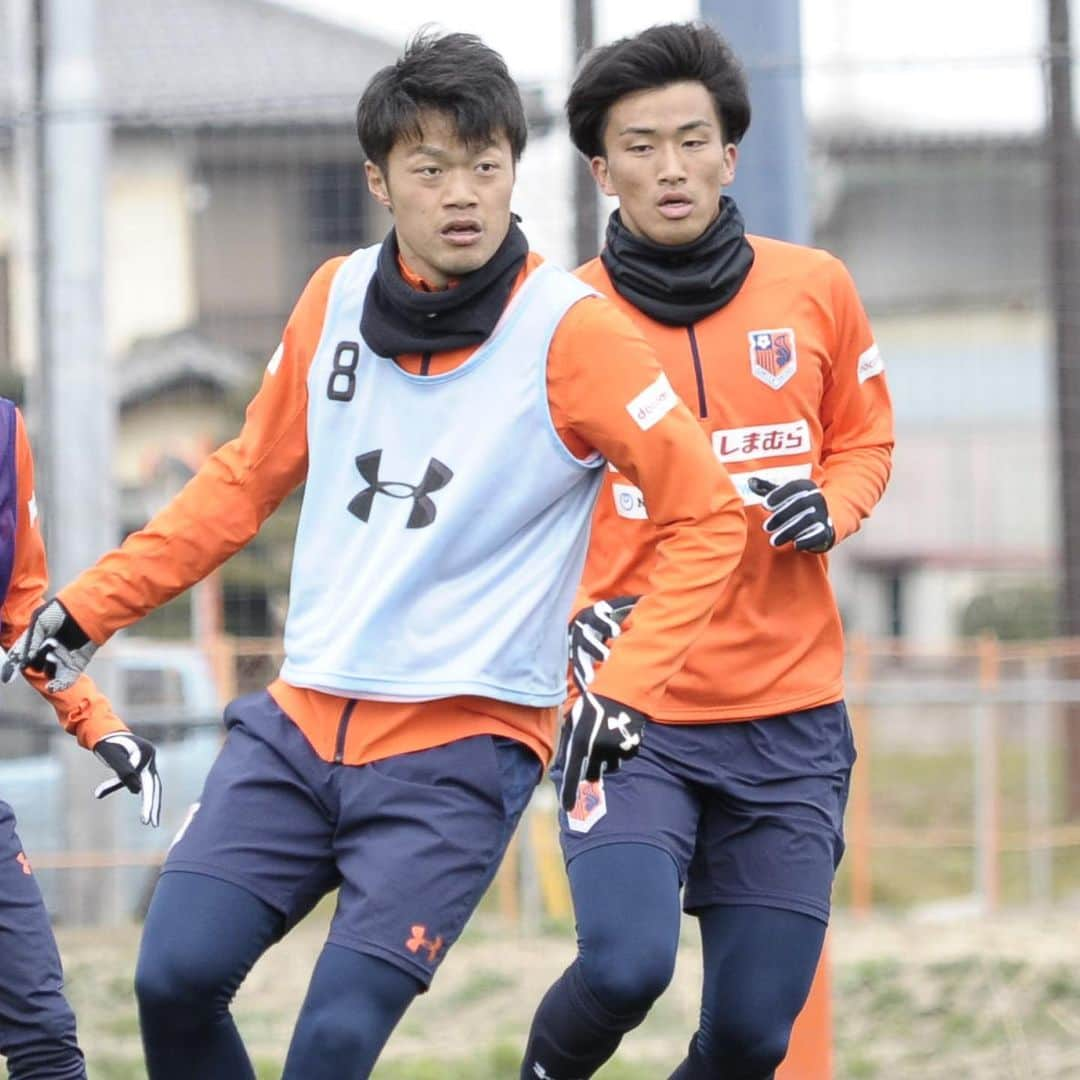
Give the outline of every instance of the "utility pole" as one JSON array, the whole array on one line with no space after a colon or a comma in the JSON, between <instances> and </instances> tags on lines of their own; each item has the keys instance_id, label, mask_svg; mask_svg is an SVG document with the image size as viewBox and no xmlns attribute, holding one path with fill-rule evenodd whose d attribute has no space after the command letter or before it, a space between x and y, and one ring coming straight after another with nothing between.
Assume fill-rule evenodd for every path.
<instances>
[{"instance_id":1,"label":"utility pole","mask_svg":"<svg viewBox=\"0 0 1080 1080\"><path fill-rule=\"evenodd\" d=\"M1049 120L1047 129L1050 283L1054 329L1061 521L1063 596L1062 631L1070 637L1080 637L1080 427L1080 220L1080 163L1073 105L1072 61L1069 0L1048 0L1048 100ZM1066 806L1070 819L1080 818L1080 705L1067 708L1065 728L1066 770Z\"/></svg>"},{"instance_id":2,"label":"utility pole","mask_svg":"<svg viewBox=\"0 0 1080 1080\"><path fill-rule=\"evenodd\" d=\"M752 108L752 125L740 148L735 181L730 190L740 208L749 231L797 243L811 243L808 180L808 145L802 95L800 0L701 0L701 16L729 42L748 70Z\"/></svg>"},{"instance_id":3,"label":"utility pole","mask_svg":"<svg viewBox=\"0 0 1080 1080\"><path fill-rule=\"evenodd\" d=\"M40 3L44 64L41 153L41 201L42 319L40 349L43 398L34 404L39 414L39 451L43 460L42 504L47 510L51 577L56 585L68 582L116 542L112 473L114 408L104 336L104 292L103 273L105 182L108 134L97 65L97 0L44 0Z\"/></svg>"},{"instance_id":4,"label":"utility pole","mask_svg":"<svg viewBox=\"0 0 1080 1080\"><path fill-rule=\"evenodd\" d=\"M38 465L37 488L50 561L50 588L54 590L71 580L116 542L113 460L114 409L104 333L104 218L108 132L97 63L97 0L29 0L31 44L37 91L33 166L37 268L37 366L29 400ZM91 791L103 777L101 765L71 738L58 742L64 780L64 845L72 851L112 849L117 807L92 803ZM61 877L60 915L68 922L95 923L119 916L116 870L68 870ZM95 663L94 680L112 697L110 664Z\"/></svg>"},{"instance_id":5,"label":"utility pole","mask_svg":"<svg viewBox=\"0 0 1080 1080\"><path fill-rule=\"evenodd\" d=\"M575 261L579 265L596 256L599 236L599 221L597 189L587 162L575 151L573 179L575 217L574 238ZM573 50L575 69L584 55L594 47L595 41L594 5L591 0L573 0L573 21L574 33Z\"/></svg>"}]
</instances>

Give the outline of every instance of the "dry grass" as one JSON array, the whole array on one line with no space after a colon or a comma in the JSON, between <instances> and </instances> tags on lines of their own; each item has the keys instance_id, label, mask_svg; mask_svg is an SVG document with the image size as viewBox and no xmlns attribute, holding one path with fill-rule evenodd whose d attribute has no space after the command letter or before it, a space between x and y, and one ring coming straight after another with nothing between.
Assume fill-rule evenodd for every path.
<instances>
[{"instance_id":1,"label":"dry grass","mask_svg":"<svg viewBox=\"0 0 1080 1080\"><path fill-rule=\"evenodd\" d=\"M838 1080L955 1080L1063 1080L1080 1075L1080 913L1061 910L1040 917L1027 913L982 919L961 916L937 921L877 918L862 923L839 917L832 936ZM448 959L431 992L417 1002L394 1035L375 1077L391 1080L511 1080L533 1006L572 956L572 938L567 932L529 939L504 931L493 917L480 917ZM130 986L138 928L127 931L66 931L59 934L92 1080L133 1080L143 1076ZM235 1013L262 1078L278 1077L294 1019L325 929L325 913L317 913L257 965L238 997ZM693 924L689 923L675 983L643 1026L625 1041L618 1058L599 1075L605 1080L657 1080L677 1062L694 1027L700 965Z\"/></svg>"}]
</instances>

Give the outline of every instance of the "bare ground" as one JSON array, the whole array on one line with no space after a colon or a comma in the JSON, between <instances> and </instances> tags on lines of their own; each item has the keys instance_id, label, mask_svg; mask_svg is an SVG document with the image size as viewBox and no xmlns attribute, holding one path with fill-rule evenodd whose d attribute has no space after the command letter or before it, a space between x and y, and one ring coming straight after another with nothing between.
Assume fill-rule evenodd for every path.
<instances>
[{"instance_id":1,"label":"bare ground","mask_svg":"<svg viewBox=\"0 0 1080 1080\"><path fill-rule=\"evenodd\" d=\"M1028 911L984 918L956 911L934 919L872 917L864 922L840 915L831 934L838 1080L922 1080L1063 1080L1080 1077L1080 911L1058 910L1041 914ZM474 1077L478 1080L510 1080L533 1007L572 957L572 938L568 932L525 938L492 916L478 918L444 964L431 993L419 999L392 1038L376 1075L382 1079ZM138 928L126 930L60 932L70 995L79 1015L81 1038L91 1064L90 1080L131 1080L143 1076L131 987ZM262 1078L278 1076L292 1025L325 930L325 913L317 913L258 963L238 997L235 1013ZM676 980L642 1027L625 1041L616 1062L599 1074L612 1080L663 1078L679 1059L694 1028L700 976L700 960L693 923L687 924Z\"/></svg>"}]
</instances>

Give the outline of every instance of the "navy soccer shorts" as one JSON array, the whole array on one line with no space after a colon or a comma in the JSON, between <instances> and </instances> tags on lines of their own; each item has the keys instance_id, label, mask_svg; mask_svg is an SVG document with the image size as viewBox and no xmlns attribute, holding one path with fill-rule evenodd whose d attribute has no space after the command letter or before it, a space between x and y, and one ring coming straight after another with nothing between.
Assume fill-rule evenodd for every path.
<instances>
[{"instance_id":1,"label":"navy soccer shorts","mask_svg":"<svg viewBox=\"0 0 1080 1080\"><path fill-rule=\"evenodd\" d=\"M715 904L768 906L798 912L828 922L833 878L844 850L843 818L855 752L846 706L841 702L759 720L710 724L648 724L640 754L598 784L581 784L575 809L568 815L560 809L561 840L566 863L582 852L602 845L623 842L652 844L671 854L685 887L684 908L690 913Z\"/></svg>"},{"instance_id":2,"label":"navy soccer shorts","mask_svg":"<svg viewBox=\"0 0 1080 1080\"><path fill-rule=\"evenodd\" d=\"M317 756L301 732L265 691L233 701L226 711L227 739L207 778L203 792L170 850L163 872L184 871L205 874L241 886L283 914L287 931L331 889L341 888L327 941L390 961L428 985L436 968L459 936L497 870L514 829L540 777L542 764L531 750L513 740L483 735L358 766L329 763Z\"/></svg>"}]
</instances>

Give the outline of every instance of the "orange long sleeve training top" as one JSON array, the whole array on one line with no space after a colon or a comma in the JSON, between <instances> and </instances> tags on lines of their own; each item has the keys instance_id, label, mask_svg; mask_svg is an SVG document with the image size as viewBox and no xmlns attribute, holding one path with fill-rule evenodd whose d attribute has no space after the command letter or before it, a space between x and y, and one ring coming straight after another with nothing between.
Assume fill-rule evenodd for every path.
<instances>
[{"instance_id":1,"label":"orange long sleeve training top","mask_svg":"<svg viewBox=\"0 0 1080 1080\"><path fill-rule=\"evenodd\" d=\"M646 493L653 515L656 554L648 578L648 594L596 682L596 691L648 713L659 705L665 687L703 627L742 551L746 530L742 503L687 407L676 400L664 400L664 417L653 424L633 414L631 403L665 383L659 364L640 332L606 300L591 296L573 306L558 326L549 349L547 382L552 421L568 449L581 459L598 450ZM98 644L201 579L249 541L272 511L307 475L307 374L321 335L331 282L343 259L334 259L316 271L295 308L238 437L216 451L176 498L143 528L60 592L59 599ZM472 696L413 703L350 699L289 685L279 678L270 687L271 694L325 760L356 764L431 747L475 734L502 734L527 744L546 762L552 753L557 712ZM412 373L439 374L461 365L474 350L462 349L395 360ZM514 289L543 261L531 252Z\"/></svg>"},{"instance_id":2,"label":"orange long sleeve training top","mask_svg":"<svg viewBox=\"0 0 1080 1080\"><path fill-rule=\"evenodd\" d=\"M708 722L760 718L832 703L843 696L843 634L825 556L771 547L762 527L766 514L746 483L755 474L778 484L799 477L812 478L824 492L838 542L853 534L884 492L891 468L893 421L883 362L850 274L839 260L823 251L750 235L756 258L743 286L729 304L689 327L661 325L618 295L600 259L589 261L577 274L616 304L652 344L675 390L690 407L747 504L748 534L745 551L703 634L694 643L653 716L669 722ZM577 605L648 590L659 535L649 494L621 471L608 471L597 507Z\"/></svg>"},{"instance_id":3,"label":"orange long sleeve training top","mask_svg":"<svg viewBox=\"0 0 1080 1080\"><path fill-rule=\"evenodd\" d=\"M15 459L17 502L13 560L11 580L0 611L0 644L8 649L25 630L35 609L43 603L48 582L46 554L39 527L35 496L34 463L22 416L16 412ZM53 707L63 728L76 737L82 746L89 749L105 734L128 729L115 714L109 701L88 676L83 675L66 691L50 694L45 688L48 676L26 669L24 677Z\"/></svg>"}]
</instances>

